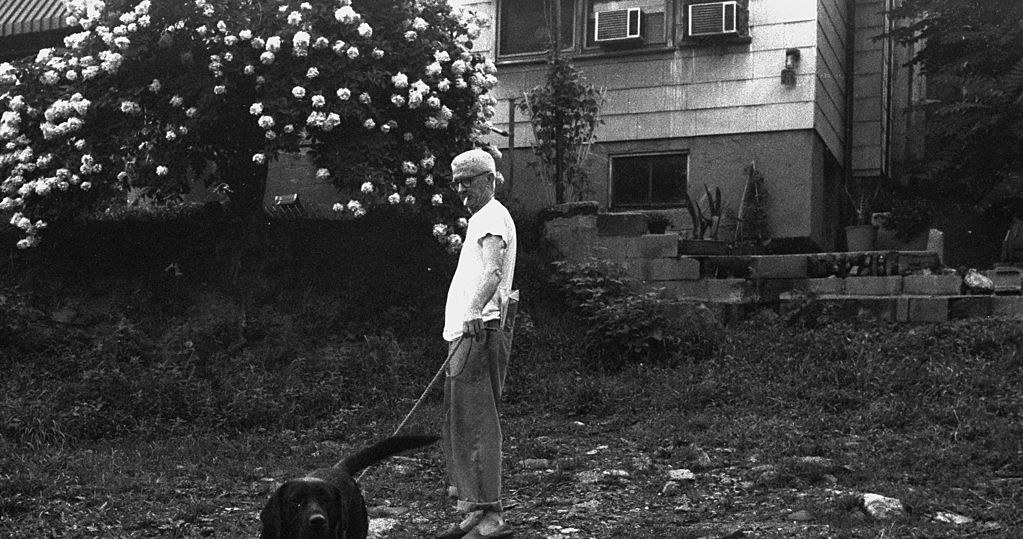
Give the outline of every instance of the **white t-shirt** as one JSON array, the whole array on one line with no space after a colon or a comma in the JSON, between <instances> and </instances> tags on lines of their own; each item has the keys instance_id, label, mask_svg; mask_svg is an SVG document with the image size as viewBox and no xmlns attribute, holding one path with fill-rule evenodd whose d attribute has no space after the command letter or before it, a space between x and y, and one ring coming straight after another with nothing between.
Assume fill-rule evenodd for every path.
<instances>
[{"instance_id":1,"label":"white t-shirt","mask_svg":"<svg viewBox=\"0 0 1023 539\"><path fill-rule=\"evenodd\" d=\"M461 250L457 266L449 288L446 304L443 336L446 341L453 341L463 335L463 323L470 307L471 301L479 286L484 270L481 242L487 235L497 236L504 240L504 258L501 264L501 279L497 291L484 307L481 318L486 321L500 318L500 298L505 297L511 292L516 257L517 241L515 225L507 209L497 199L492 199L469 219L464 243Z\"/></svg>"}]
</instances>

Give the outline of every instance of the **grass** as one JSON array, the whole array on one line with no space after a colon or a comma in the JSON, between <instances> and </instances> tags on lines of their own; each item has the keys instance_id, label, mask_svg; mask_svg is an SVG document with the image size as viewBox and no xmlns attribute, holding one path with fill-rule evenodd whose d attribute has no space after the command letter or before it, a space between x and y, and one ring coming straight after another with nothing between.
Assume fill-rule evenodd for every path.
<instances>
[{"instance_id":1,"label":"grass","mask_svg":"<svg viewBox=\"0 0 1023 539\"><path fill-rule=\"evenodd\" d=\"M588 328L550 303L529 304L519 326L504 407L507 494L520 505L509 515L524 537L724 537L742 530L746 537L1019 537L1023 514L1023 321L995 318L922 326L835 322L813 326L768 317L726 328L715 346L694 354L682 351L656 362L594 363L581 343ZM157 304L156 315L146 315L145 297L62 298L58 306L10 289L4 293L0 356L5 375L0 386L0 535L14 537L251 537L257 532L259 509L279 482L317 466L331 465L356 448L390 433L430 379L445 353L436 323L410 324L407 312L381 313L381 327L345 324L343 308L313 292L285 302L267 302L246 312L246 345L228 354L239 333L232 298L198 286L187 302ZM362 482L369 505L408 508L382 537L420 536L454 517L443 494L444 472L437 447L372 469ZM901 499L910 510L895 520L874 520L864 514L858 496L867 491ZM435 432L441 415L439 393L433 392L410 428ZM663 495L669 469L693 469L697 479ZM55 324L47 314L73 303L83 323ZM976 522L961 526L933 521L939 510L970 516ZM440 320L439 313L418 306L416 320ZM525 459L549 459L549 469L523 466ZM788 519L798 509L811 513L807 523Z\"/></svg>"}]
</instances>

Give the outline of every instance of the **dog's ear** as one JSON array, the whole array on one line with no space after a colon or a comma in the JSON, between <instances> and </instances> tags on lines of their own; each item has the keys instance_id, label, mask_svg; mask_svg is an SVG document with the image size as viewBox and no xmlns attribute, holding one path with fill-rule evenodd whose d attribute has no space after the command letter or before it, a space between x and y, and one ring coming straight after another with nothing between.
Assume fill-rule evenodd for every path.
<instances>
[{"instance_id":1,"label":"dog's ear","mask_svg":"<svg viewBox=\"0 0 1023 539\"><path fill-rule=\"evenodd\" d=\"M333 498L332 503L329 504L329 519L332 530L331 539L348 539L348 535L347 531L349 527L347 516L347 503L342 489L337 486L332 484L330 487L330 493Z\"/></svg>"},{"instance_id":2,"label":"dog's ear","mask_svg":"<svg viewBox=\"0 0 1023 539\"><path fill-rule=\"evenodd\" d=\"M282 514L280 505L282 500L282 491L285 485L281 485L274 493L267 502L260 514L262 527L260 539L281 539L282 519Z\"/></svg>"}]
</instances>

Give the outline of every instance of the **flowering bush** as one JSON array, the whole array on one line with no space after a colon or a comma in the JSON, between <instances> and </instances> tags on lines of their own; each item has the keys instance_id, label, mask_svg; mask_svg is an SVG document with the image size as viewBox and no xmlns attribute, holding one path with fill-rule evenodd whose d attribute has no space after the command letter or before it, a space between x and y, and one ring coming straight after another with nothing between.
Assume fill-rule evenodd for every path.
<instances>
[{"instance_id":1,"label":"flowering bush","mask_svg":"<svg viewBox=\"0 0 1023 539\"><path fill-rule=\"evenodd\" d=\"M207 182L227 183L235 207L248 211L258 208L265 182L266 163L282 152L311 146L320 179L330 179L340 191L334 210L358 218L377 204L402 205L431 213L439 241L456 250L459 205L446 189L446 166L455 153L480 144L480 137L489 131L496 101L488 92L497 83L494 64L471 50L482 23L472 12L456 12L442 0L324 0L300 3L283 0L144 0L140 1L66 0L70 24L82 28L65 39L65 48L41 50L35 59L0 65L0 210L11 214L10 223L25 231L19 247L34 246L47 222L102 206L134 189L146 189L151 196L168 201L188 189L189 177L216 165Z\"/></svg>"}]
</instances>

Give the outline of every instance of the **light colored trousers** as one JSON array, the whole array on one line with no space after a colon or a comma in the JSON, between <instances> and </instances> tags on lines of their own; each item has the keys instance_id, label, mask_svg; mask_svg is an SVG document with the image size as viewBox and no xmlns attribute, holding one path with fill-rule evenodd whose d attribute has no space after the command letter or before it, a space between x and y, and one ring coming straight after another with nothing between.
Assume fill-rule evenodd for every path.
<instances>
[{"instance_id":1,"label":"light colored trousers","mask_svg":"<svg viewBox=\"0 0 1023 539\"><path fill-rule=\"evenodd\" d=\"M510 354L512 334L488 324L482 339L460 338L449 343L448 366L444 392L445 420L442 428L444 453L450 481L457 490L458 498L457 511L469 512L483 509L501 511L502 433L499 418L499 407Z\"/></svg>"}]
</instances>

